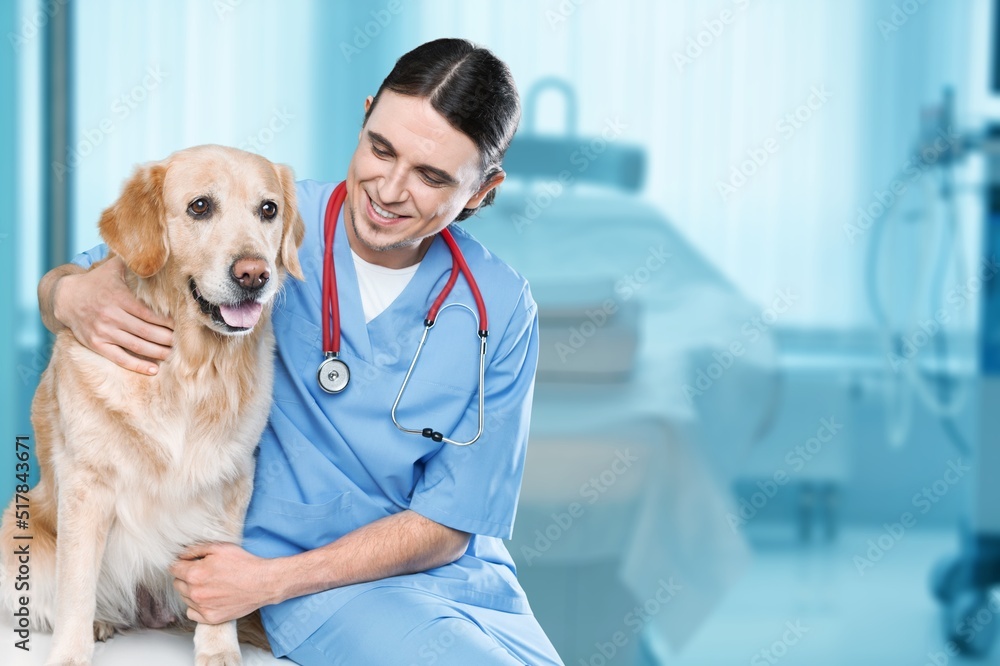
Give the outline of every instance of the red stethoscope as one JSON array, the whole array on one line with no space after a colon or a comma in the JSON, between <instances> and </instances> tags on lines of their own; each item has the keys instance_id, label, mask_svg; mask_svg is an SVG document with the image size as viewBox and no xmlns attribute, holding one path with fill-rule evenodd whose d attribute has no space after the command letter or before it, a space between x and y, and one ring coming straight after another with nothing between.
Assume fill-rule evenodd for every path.
<instances>
[{"instance_id":1,"label":"red stethoscope","mask_svg":"<svg viewBox=\"0 0 1000 666\"><path fill-rule=\"evenodd\" d=\"M452 266L449 278L432 305L424 321L424 331L391 410L392 421L401 431L460 446L467 446L478 440L484 429L484 378L488 321L485 305L477 283L449 229L445 228L440 233L452 256ZM432 428L412 429L403 426L397 421L396 410L421 353L429 332L434 326L439 314L449 307L461 307L467 309L475 318L477 314L463 303L452 303L441 307L457 280L460 272L465 278L478 307L477 333L480 340L479 383L478 391L479 413L478 431L473 439L463 442L452 440ZM333 252L335 229L346 195L346 180L337 185L327 204L324 222L325 247L324 252L322 300L324 310L323 322L324 360L318 368L318 384L323 391L333 394L339 393L347 387L351 374L346 363L339 358L341 338L339 306Z\"/></svg>"}]
</instances>

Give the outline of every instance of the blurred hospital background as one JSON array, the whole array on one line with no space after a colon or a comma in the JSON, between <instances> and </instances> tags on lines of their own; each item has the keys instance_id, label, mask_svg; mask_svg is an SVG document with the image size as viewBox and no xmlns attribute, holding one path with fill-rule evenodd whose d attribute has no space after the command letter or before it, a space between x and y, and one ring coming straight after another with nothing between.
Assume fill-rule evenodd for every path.
<instances>
[{"instance_id":1,"label":"blurred hospital background","mask_svg":"<svg viewBox=\"0 0 1000 666\"><path fill-rule=\"evenodd\" d=\"M509 176L494 207L463 224L529 279L540 307L541 353L527 466L511 551L536 614L568 665L928 665L998 663L1000 552L1000 326L1000 3L989 0L509 0L503 3L450 0L5 0L0 3L0 199L0 262L11 270L2 298L0 497L13 493L14 437L30 433L29 405L52 341L38 318L35 288L42 273L99 241L95 224L135 165L200 142L234 145L293 166L299 178L340 181L357 139L365 96L374 93L398 56L424 41L449 35L474 39L510 64L522 95L524 120L506 163Z\"/></svg>"}]
</instances>

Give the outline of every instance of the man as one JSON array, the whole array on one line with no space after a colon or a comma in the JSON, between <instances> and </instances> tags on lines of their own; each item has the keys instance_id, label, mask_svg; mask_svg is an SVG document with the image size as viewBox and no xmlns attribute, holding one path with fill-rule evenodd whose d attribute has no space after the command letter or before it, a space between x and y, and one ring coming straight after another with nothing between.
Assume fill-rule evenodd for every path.
<instances>
[{"instance_id":1,"label":"man","mask_svg":"<svg viewBox=\"0 0 1000 666\"><path fill-rule=\"evenodd\" d=\"M298 204L308 232L299 255L306 282L289 282L273 316L277 343L274 403L260 449L243 544L193 544L171 569L191 619L215 624L259 609L274 652L303 664L560 664L559 658L533 616L502 540L511 536L523 466L538 345L536 308L526 282L454 223L491 202L505 176L500 163L519 122L519 99L507 67L490 52L462 40L442 39L423 45L401 57L374 97L365 99L365 120L347 172L345 201L336 221L332 253L343 333L338 356L351 368L352 380L343 392L331 396L317 385L317 367L323 359L322 320L333 315L320 297L324 263L324 218L335 185L304 182L298 185ZM132 299L121 283L121 263L114 259L86 274L78 266L53 269L38 286L43 319L51 331L67 325L86 346L125 367L151 374L170 351L170 322ZM476 283L480 284L491 331L486 359L483 433L468 447L405 433L394 424L431 429L462 443L479 432L479 323L470 279L458 279L445 302L465 305L440 312L417 365L410 367L428 310L453 272L453 257L439 233L449 227ZM78 257L81 267L101 253ZM396 397L406 377L406 393Z\"/></svg>"}]
</instances>

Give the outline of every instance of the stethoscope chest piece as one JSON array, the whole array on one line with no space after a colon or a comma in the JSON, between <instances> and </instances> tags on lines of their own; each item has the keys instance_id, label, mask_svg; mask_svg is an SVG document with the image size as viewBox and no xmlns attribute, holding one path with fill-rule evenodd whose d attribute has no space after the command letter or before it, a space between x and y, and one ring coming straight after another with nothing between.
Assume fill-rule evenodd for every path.
<instances>
[{"instance_id":1,"label":"stethoscope chest piece","mask_svg":"<svg viewBox=\"0 0 1000 666\"><path fill-rule=\"evenodd\" d=\"M318 368L318 382L321 389L328 393L335 394L341 392L347 387L350 377L349 367L333 353L327 353L325 359Z\"/></svg>"}]
</instances>

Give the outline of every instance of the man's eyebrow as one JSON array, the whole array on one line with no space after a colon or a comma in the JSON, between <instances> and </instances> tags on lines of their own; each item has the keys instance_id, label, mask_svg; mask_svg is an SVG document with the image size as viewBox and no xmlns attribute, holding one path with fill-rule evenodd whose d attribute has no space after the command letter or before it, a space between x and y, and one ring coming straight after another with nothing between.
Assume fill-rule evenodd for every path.
<instances>
[{"instance_id":1,"label":"man's eyebrow","mask_svg":"<svg viewBox=\"0 0 1000 666\"><path fill-rule=\"evenodd\" d=\"M445 184L450 185L457 185L457 180L445 171L427 164L419 164L415 167L420 169L434 176ZM372 142L378 143L395 155L397 152L394 147L388 139L379 133L367 129L367 134Z\"/></svg>"}]
</instances>

